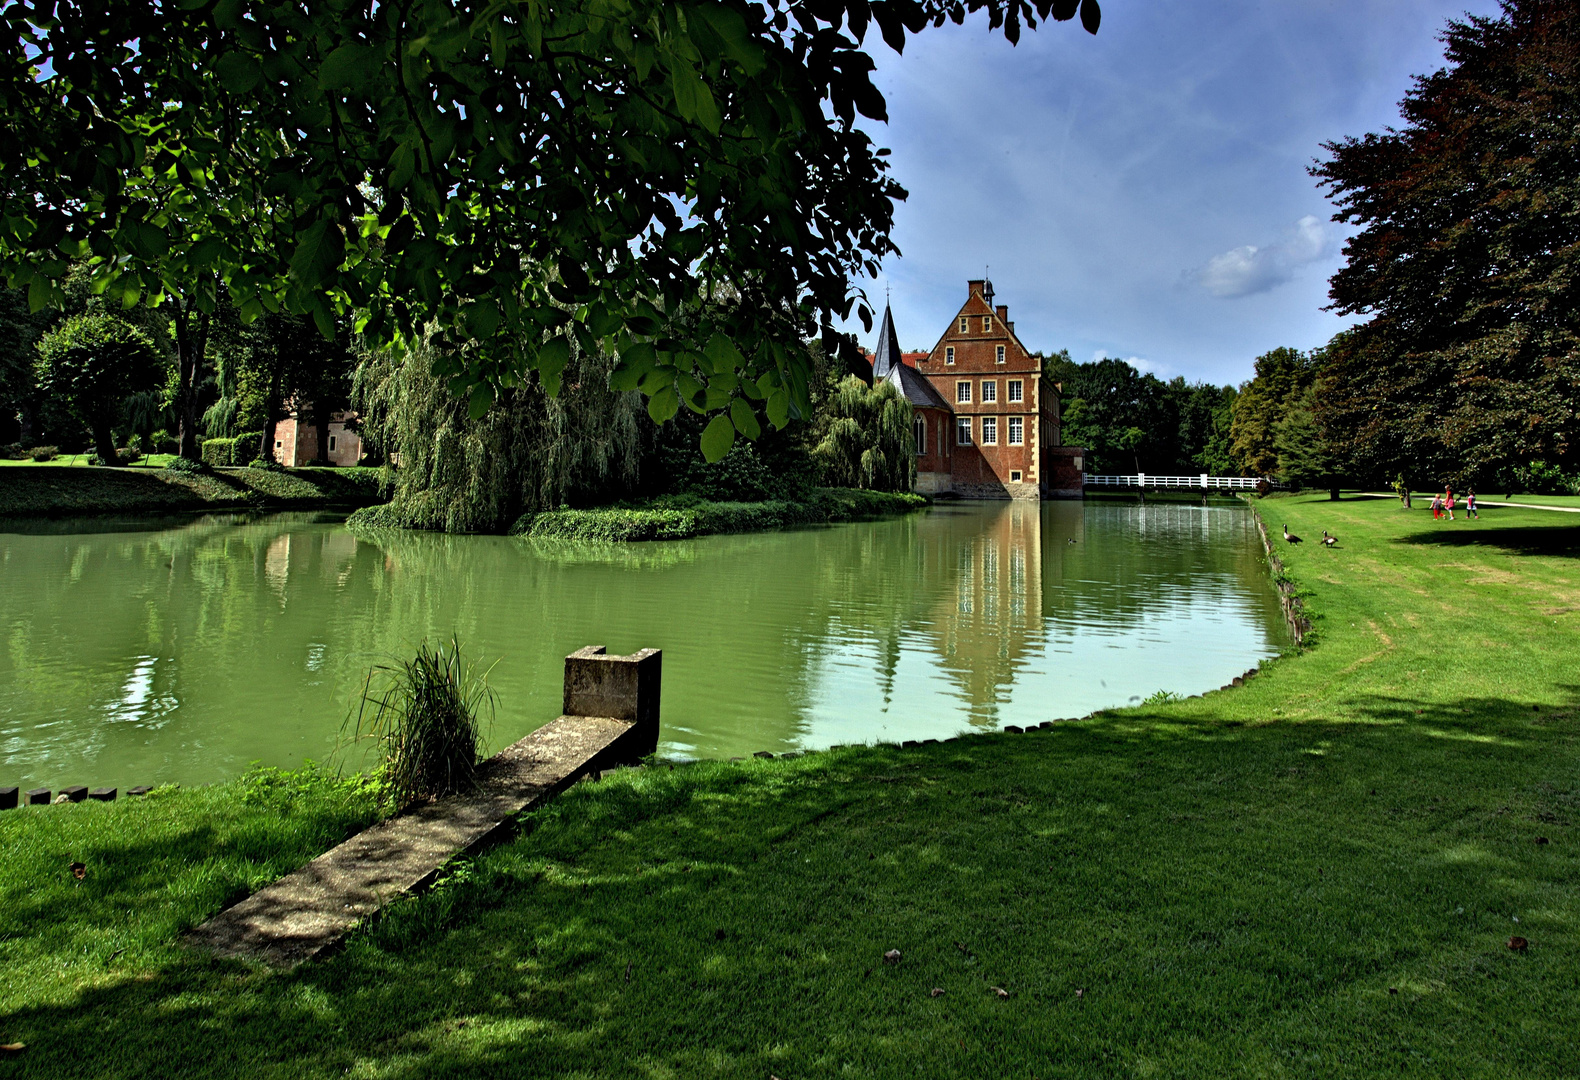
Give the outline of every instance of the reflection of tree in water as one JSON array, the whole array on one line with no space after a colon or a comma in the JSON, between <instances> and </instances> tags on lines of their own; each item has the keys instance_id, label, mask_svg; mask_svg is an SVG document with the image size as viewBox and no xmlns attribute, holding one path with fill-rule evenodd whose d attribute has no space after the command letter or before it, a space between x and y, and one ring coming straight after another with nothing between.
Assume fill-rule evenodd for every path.
<instances>
[{"instance_id":1,"label":"reflection of tree in water","mask_svg":"<svg viewBox=\"0 0 1580 1080\"><path fill-rule=\"evenodd\" d=\"M166 530L0 536L6 566L0 632L0 746L25 769L48 757L166 763L181 774L137 775L126 781L219 779L257 759L284 764L327 753L371 663L409 654L420 640L458 634L471 656L491 664L502 707L491 744L512 740L559 712L563 655L587 643L624 653L647 645L665 649L664 725L669 751L727 755L794 746L832 716L845 722L833 741L877 730L892 702L941 722L960 714L977 724L992 723L1016 687L1061 662L1060 645L1079 635L1144 628L1198 602L1267 603L1267 626L1280 625L1250 518L1242 508L1090 503L956 504L885 521L771 533L625 545L551 545L503 537L344 530L316 515L212 516ZM156 703L180 703L154 717Z\"/></svg>"}]
</instances>

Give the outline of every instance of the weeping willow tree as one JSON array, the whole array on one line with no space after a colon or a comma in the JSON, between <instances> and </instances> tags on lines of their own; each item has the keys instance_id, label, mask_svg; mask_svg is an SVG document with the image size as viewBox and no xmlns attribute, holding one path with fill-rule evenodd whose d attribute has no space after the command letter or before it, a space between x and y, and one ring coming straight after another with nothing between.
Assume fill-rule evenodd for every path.
<instances>
[{"instance_id":1,"label":"weeping willow tree","mask_svg":"<svg viewBox=\"0 0 1580 1080\"><path fill-rule=\"evenodd\" d=\"M888 491L912 491L915 481L915 452L911 405L890 382L882 382L870 388L854 374L840 381L822 404L817 416L817 441L812 454L823 468L825 482L832 486Z\"/></svg>"},{"instance_id":2,"label":"weeping willow tree","mask_svg":"<svg viewBox=\"0 0 1580 1080\"><path fill-rule=\"evenodd\" d=\"M393 472L393 509L403 526L452 532L501 532L528 511L621 497L634 490L639 478L644 412L640 393L608 390L609 359L573 351L558 396L550 397L537 382L505 392L481 418L470 417L465 398L457 398L433 371L438 345L428 338L398 356L383 350L364 357L353 378L353 404L359 410L361 435L398 465Z\"/></svg>"}]
</instances>

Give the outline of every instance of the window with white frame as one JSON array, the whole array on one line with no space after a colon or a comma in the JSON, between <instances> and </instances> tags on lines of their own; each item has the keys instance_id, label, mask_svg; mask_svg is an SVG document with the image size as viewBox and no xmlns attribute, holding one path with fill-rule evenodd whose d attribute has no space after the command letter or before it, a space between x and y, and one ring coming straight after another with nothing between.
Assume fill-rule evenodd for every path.
<instances>
[{"instance_id":1,"label":"window with white frame","mask_svg":"<svg viewBox=\"0 0 1580 1080\"><path fill-rule=\"evenodd\" d=\"M982 418L981 440L983 445L997 445L997 418L989 416Z\"/></svg>"},{"instance_id":2,"label":"window with white frame","mask_svg":"<svg viewBox=\"0 0 1580 1080\"><path fill-rule=\"evenodd\" d=\"M1023 380L1007 380L1007 400L1012 403L1017 403L1023 400Z\"/></svg>"},{"instance_id":3,"label":"window with white frame","mask_svg":"<svg viewBox=\"0 0 1580 1080\"><path fill-rule=\"evenodd\" d=\"M1022 445L1024 441L1024 422L1022 417L1009 417L1008 422L1008 444L1013 445Z\"/></svg>"},{"instance_id":4,"label":"window with white frame","mask_svg":"<svg viewBox=\"0 0 1580 1080\"><path fill-rule=\"evenodd\" d=\"M1019 470L1011 470L1010 477L1011 482L1020 482L1022 479L1022 472Z\"/></svg>"},{"instance_id":5,"label":"window with white frame","mask_svg":"<svg viewBox=\"0 0 1580 1080\"><path fill-rule=\"evenodd\" d=\"M996 348L996 362L1002 364L1006 362L1006 353L1005 346L999 344Z\"/></svg>"},{"instance_id":6,"label":"window with white frame","mask_svg":"<svg viewBox=\"0 0 1580 1080\"><path fill-rule=\"evenodd\" d=\"M982 316L982 330L985 332L989 332L992 328L992 316Z\"/></svg>"},{"instance_id":7,"label":"window with white frame","mask_svg":"<svg viewBox=\"0 0 1580 1080\"><path fill-rule=\"evenodd\" d=\"M981 384L981 402L988 403L996 402L996 381L984 380Z\"/></svg>"},{"instance_id":8,"label":"window with white frame","mask_svg":"<svg viewBox=\"0 0 1580 1080\"><path fill-rule=\"evenodd\" d=\"M926 421L924 416L918 415L913 419L913 432L915 444L915 453L920 456L926 453Z\"/></svg>"},{"instance_id":9,"label":"window with white frame","mask_svg":"<svg viewBox=\"0 0 1580 1080\"><path fill-rule=\"evenodd\" d=\"M970 381L957 381L956 394L957 404L968 404L972 402L972 389Z\"/></svg>"},{"instance_id":10,"label":"window with white frame","mask_svg":"<svg viewBox=\"0 0 1580 1080\"><path fill-rule=\"evenodd\" d=\"M957 446L970 446L972 442L972 429L970 417L958 417L956 426Z\"/></svg>"},{"instance_id":11,"label":"window with white frame","mask_svg":"<svg viewBox=\"0 0 1580 1080\"><path fill-rule=\"evenodd\" d=\"M968 332L969 328L969 321L967 316L961 316L959 320L959 332L964 333Z\"/></svg>"},{"instance_id":12,"label":"window with white frame","mask_svg":"<svg viewBox=\"0 0 1580 1080\"><path fill-rule=\"evenodd\" d=\"M945 363L951 365L955 364L955 348L951 346L946 347L945 356Z\"/></svg>"}]
</instances>

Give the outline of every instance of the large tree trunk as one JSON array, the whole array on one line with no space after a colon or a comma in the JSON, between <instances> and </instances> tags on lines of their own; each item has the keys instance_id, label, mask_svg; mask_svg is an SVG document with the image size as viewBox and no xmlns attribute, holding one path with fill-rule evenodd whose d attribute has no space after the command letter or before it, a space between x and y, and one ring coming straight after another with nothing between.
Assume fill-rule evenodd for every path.
<instances>
[{"instance_id":1,"label":"large tree trunk","mask_svg":"<svg viewBox=\"0 0 1580 1080\"><path fill-rule=\"evenodd\" d=\"M266 461L275 460L273 452L278 422L283 418L282 388L284 375L282 362L278 356L274 356L267 393L266 418L257 456Z\"/></svg>"},{"instance_id":2,"label":"large tree trunk","mask_svg":"<svg viewBox=\"0 0 1580 1080\"><path fill-rule=\"evenodd\" d=\"M96 452L100 459L102 464L108 466L117 466L121 464L114 444L112 424L106 419L93 424L91 428Z\"/></svg>"},{"instance_id":3,"label":"large tree trunk","mask_svg":"<svg viewBox=\"0 0 1580 1080\"><path fill-rule=\"evenodd\" d=\"M178 387L174 405L178 424L178 455L189 460L201 460L197 439L197 395L210 320L208 313L197 311L196 297L189 295L184 303L177 301L173 321L177 345Z\"/></svg>"}]
</instances>

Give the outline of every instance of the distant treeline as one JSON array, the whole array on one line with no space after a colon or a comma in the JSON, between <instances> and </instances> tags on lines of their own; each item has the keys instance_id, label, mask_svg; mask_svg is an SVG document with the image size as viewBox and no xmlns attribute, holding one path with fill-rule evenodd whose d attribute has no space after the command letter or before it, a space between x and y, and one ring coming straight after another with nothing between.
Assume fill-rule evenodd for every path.
<instances>
[{"instance_id":1,"label":"distant treeline","mask_svg":"<svg viewBox=\"0 0 1580 1080\"><path fill-rule=\"evenodd\" d=\"M1330 486L1347 474L1319 418L1321 375L1327 361L1327 350L1301 351L1284 346L1256 358L1254 377L1238 386L1189 383L1180 376L1166 382L1117 358L1076 364L1064 350L1044 358L1044 371L1061 389L1064 443L1086 447L1087 472L1264 476L1305 487Z\"/></svg>"},{"instance_id":2,"label":"distant treeline","mask_svg":"<svg viewBox=\"0 0 1580 1080\"><path fill-rule=\"evenodd\" d=\"M1099 473L1238 474L1242 469L1233 453L1232 423L1239 392L1235 387L1188 382L1179 377L1165 382L1116 358L1078 364L1063 350L1044 358L1044 370L1051 381L1060 386L1064 444L1086 447L1085 470Z\"/></svg>"}]
</instances>

